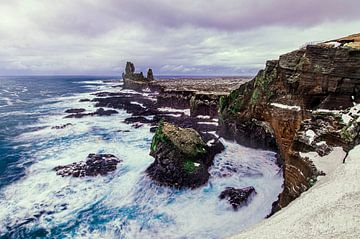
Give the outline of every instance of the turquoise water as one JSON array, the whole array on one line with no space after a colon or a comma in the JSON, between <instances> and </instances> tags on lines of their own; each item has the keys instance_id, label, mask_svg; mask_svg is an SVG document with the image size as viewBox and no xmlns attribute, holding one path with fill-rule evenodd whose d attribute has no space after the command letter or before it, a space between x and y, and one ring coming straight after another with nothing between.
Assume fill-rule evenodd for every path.
<instances>
[{"instance_id":1,"label":"turquoise water","mask_svg":"<svg viewBox=\"0 0 360 239\"><path fill-rule=\"evenodd\" d=\"M112 77L0 77L0 238L219 238L231 235L261 221L271 211L271 205L281 190L282 175L275 163L275 156L273 152L250 149L234 143L222 140L227 149L215 158L214 166L210 170L211 176L208 184L195 190L178 190L157 186L143 173L153 160L148 154L152 136L147 125L136 130L122 121L129 116L126 112L119 110L119 114L106 117L86 117L79 119L65 119L65 110L72 108L84 108L90 112L96 110L91 102L79 102L79 99L95 97L91 93L99 91L118 91L122 89L111 87L122 83L106 82L102 81L117 79ZM111 153L123 160L115 172L104 177L84 178L64 178L57 176L52 169L56 166L84 160L89 153ZM258 192L249 205L236 212L224 201L219 201L218 196L226 186L241 187L254 186ZM237 173L230 171L225 178L222 170L230 165ZM68 123L73 124L63 129L52 129L52 127Z\"/></svg>"}]
</instances>

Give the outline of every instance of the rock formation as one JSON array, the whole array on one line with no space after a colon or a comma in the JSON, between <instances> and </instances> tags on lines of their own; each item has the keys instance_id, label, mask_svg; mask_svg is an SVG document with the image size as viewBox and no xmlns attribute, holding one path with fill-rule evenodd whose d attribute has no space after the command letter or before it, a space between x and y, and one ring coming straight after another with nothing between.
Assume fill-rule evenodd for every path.
<instances>
[{"instance_id":1,"label":"rock formation","mask_svg":"<svg viewBox=\"0 0 360 239\"><path fill-rule=\"evenodd\" d=\"M208 169L211 164L216 153L222 152L223 148L218 145L214 147L210 147L206 145L199 134L194 130L190 128L181 128L166 122L161 121L152 140L150 156L154 156L155 160L146 171L149 176L154 180L163 185L172 186L179 188L187 187L190 188L195 188L206 183L209 177Z\"/></svg>"},{"instance_id":2,"label":"rock formation","mask_svg":"<svg viewBox=\"0 0 360 239\"><path fill-rule=\"evenodd\" d=\"M54 169L57 173L57 175L65 176L80 177L90 176L105 175L108 173L116 170L117 164L121 162L118 158L113 155L109 154L89 154L85 162L83 161L78 162L67 165L54 167Z\"/></svg>"},{"instance_id":3,"label":"rock formation","mask_svg":"<svg viewBox=\"0 0 360 239\"><path fill-rule=\"evenodd\" d=\"M219 196L220 200L226 199L230 203L234 210L238 210L238 208L248 204L248 203L251 198L251 196L255 195L256 193L255 189L251 186L250 187L242 188L243 189L238 189L231 187L227 187Z\"/></svg>"},{"instance_id":4,"label":"rock formation","mask_svg":"<svg viewBox=\"0 0 360 239\"><path fill-rule=\"evenodd\" d=\"M313 150L322 155L326 154L335 146L344 146L344 150L349 150L359 139L359 112L355 112L360 101L360 49L347 46L336 46L331 43L322 43L315 45L310 45L282 56L277 60L267 61L265 69L260 71L254 79L242 85L228 96L221 98L219 110L221 115L222 134L229 134L238 141L256 147L277 150L284 163L284 189L279 198L277 209L285 206L313 184L319 173L312 162L308 158L300 156L299 151L306 151Z\"/></svg>"},{"instance_id":5,"label":"rock formation","mask_svg":"<svg viewBox=\"0 0 360 239\"><path fill-rule=\"evenodd\" d=\"M133 63L129 62L126 63L125 71L122 75L124 82L124 87L136 90L141 90L149 87L149 82L153 81L154 79L153 74L151 69L148 70L147 77L144 77L143 73L142 72L138 73L135 73L135 67Z\"/></svg>"}]
</instances>

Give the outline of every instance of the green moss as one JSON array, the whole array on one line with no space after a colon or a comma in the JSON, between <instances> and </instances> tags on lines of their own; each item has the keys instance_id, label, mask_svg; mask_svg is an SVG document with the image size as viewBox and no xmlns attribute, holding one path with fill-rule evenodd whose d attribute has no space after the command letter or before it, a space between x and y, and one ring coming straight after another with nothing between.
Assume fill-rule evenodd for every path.
<instances>
[{"instance_id":1,"label":"green moss","mask_svg":"<svg viewBox=\"0 0 360 239\"><path fill-rule=\"evenodd\" d=\"M231 113L235 114L236 113L240 111L243 105L243 99L241 98L239 98L235 100L229 109Z\"/></svg>"},{"instance_id":2,"label":"green moss","mask_svg":"<svg viewBox=\"0 0 360 239\"><path fill-rule=\"evenodd\" d=\"M314 186L316 184L317 180L316 178L313 179L312 177L308 182L310 187Z\"/></svg>"},{"instance_id":3,"label":"green moss","mask_svg":"<svg viewBox=\"0 0 360 239\"><path fill-rule=\"evenodd\" d=\"M351 142L353 140L351 135L349 131L348 130L348 126L347 126L343 128L342 128L340 132L340 137L344 140L348 142Z\"/></svg>"},{"instance_id":4,"label":"green moss","mask_svg":"<svg viewBox=\"0 0 360 239\"><path fill-rule=\"evenodd\" d=\"M162 119L158 124L158 126L154 136L153 137L150 149L151 149L152 152L155 152L157 148L158 143L161 142L166 142L168 141L167 137L163 134L162 129L163 131L164 122Z\"/></svg>"},{"instance_id":5,"label":"green moss","mask_svg":"<svg viewBox=\"0 0 360 239\"><path fill-rule=\"evenodd\" d=\"M255 105L259 99L260 97L260 92L258 88L255 88L251 97L250 103L251 105Z\"/></svg>"},{"instance_id":6,"label":"green moss","mask_svg":"<svg viewBox=\"0 0 360 239\"><path fill-rule=\"evenodd\" d=\"M184 160L183 167L184 171L187 173L192 173L196 172L197 168L197 166L196 166L194 161L190 160L186 160L185 162Z\"/></svg>"},{"instance_id":7,"label":"green moss","mask_svg":"<svg viewBox=\"0 0 360 239\"><path fill-rule=\"evenodd\" d=\"M219 110L221 114L225 109L227 107L228 101L227 97L223 96L221 96L219 100Z\"/></svg>"}]
</instances>

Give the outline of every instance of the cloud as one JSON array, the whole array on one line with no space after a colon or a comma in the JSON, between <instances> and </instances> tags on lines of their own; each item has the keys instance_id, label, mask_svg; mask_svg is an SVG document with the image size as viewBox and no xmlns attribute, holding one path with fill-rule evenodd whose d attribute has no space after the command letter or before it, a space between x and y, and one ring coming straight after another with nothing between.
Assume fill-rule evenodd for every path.
<instances>
[{"instance_id":1,"label":"cloud","mask_svg":"<svg viewBox=\"0 0 360 239\"><path fill-rule=\"evenodd\" d=\"M14 0L10 1L0 0L0 74L121 74L120 70L128 59L133 61L139 70L145 71L149 66L154 69L155 74L255 74L258 69L262 68L266 60L276 58L280 54L295 49L305 42L331 39L356 32L360 29L359 1L343 1L329 0L325 1L251 0L201 0L197 1L149 0L145 1L135 0L79 0L75 1L65 0L59 1L37 0Z\"/></svg>"}]
</instances>

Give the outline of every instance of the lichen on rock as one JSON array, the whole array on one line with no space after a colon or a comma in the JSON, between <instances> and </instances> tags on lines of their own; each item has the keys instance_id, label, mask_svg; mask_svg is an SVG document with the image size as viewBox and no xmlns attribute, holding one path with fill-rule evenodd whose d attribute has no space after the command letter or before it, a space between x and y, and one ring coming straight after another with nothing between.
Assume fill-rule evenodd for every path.
<instances>
[{"instance_id":1,"label":"lichen on rock","mask_svg":"<svg viewBox=\"0 0 360 239\"><path fill-rule=\"evenodd\" d=\"M209 177L208 169L212 162L214 156L222 150L221 146L216 152L211 147L205 144L198 132L190 128L182 128L166 122L160 121L157 129L153 137L150 149L150 155L154 157L155 161L147 168L146 172L155 181L163 185L181 188L185 187L194 188L206 183Z\"/></svg>"}]
</instances>

